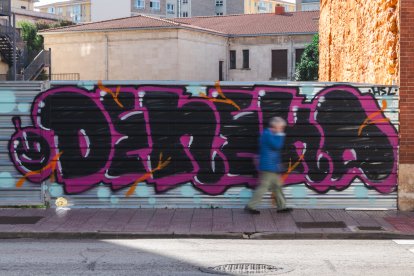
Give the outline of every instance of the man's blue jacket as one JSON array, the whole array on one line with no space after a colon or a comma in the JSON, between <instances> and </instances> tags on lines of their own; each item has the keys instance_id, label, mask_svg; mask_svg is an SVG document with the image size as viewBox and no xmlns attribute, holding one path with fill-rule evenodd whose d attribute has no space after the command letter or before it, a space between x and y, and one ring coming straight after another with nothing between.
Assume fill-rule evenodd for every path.
<instances>
[{"instance_id":1,"label":"man's blue jacket","mask_svg":"<svg viewBox=\"0 0 414 276\"><path fill-rule=\"evenodd\" d=\"M259 170L262 171L272 172L279 173L283 172L283 167L281 163L281 156L280 152L284 145L285 135L284 133L275 134L268 129L265 129L260 139L259 143L260 149L260 153Z\"/></svg>"}]
</instances>

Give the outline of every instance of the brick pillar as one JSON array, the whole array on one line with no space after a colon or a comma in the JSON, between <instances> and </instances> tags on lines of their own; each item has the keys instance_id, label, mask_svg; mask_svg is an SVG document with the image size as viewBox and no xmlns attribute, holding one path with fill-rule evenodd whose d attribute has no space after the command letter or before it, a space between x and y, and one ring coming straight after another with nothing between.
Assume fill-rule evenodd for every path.
<instances>
[{"instance_id":1,"label":"brick pillar","mask_svg":"<svg viewBox=\"0 0 414 276\"><path fill-rule=\"evenodd\" d=\"M400 26L400 55L401 59L400 64L400 130L401 137L400 144L399 188L399 210L414 210L414 0L400 0L401 7Z\"/></svg>"}]
</instances>

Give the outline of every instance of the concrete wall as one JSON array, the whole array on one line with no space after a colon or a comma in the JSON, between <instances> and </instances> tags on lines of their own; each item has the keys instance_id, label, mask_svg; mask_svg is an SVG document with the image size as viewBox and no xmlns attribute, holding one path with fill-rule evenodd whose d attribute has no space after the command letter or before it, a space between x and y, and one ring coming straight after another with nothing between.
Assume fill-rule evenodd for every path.
<instances>
[{"instance_id":1,"label":"concrete wall","mask_svg":"<svg viewBox=\"0 0 414 276\"><path fill-rule=\"evenodd\" d=\"M251 37L228 38L211 34L186 30L169 29L171 30L133 31L98 33L45 34L45 47L52 49L53 74L80 73L80 80L94 79L129 80L179 80L214 81L219 79L219 61L223 61L223 75L225 80L238 81L267 81L271 79L271 56L272 50L281 49L288 49L288 79L292 80L295 70L295 49L303 49L312 39L312 35ZM242 52L245 48L250 51L250 70L242 69ZM229 69L229 50L237 50L237 69Z\"/></svg>"},{"instance_id":2,"label":"concrete wall","mask_svg":"<svg viewBox=\"0 0 414 276\"><path fill-rule=\"evenodd\" d=\"M320 81L345 81L364 82L380 84L391 84L398 81L399 74L398 70L399 64L399 44L398 13L399 9L398 0L383 0L357 1L351 0L337 1L321 0L320 29Z\"/></svg>"},{"instance_id":3,"label":"concrete wall","mask_svg":"<svg viewBox=\"0 0 414 276\"><path fill-rule=\"evenodd\" d=\"M109 66L108 79L123 80L155 80L153 79L165 80L178 79L178 49L177 30L170 31L160 31L130 32L117 32L109 34Z\"/></svg>"},{"instance_id":4,"label":"concrete wall","mask_svg":"<svg viewBox=\"0 0 414 276\"><path fill-rule=\"evenodd\" d=\"M212 0L189 0L189 2L191 1L191 15L192 17L197 16L214 16L216 11L214 1Z\"/></svg>"},{"instance_id":5,"label":"concrete wall","mask_svg":"<svg viewBox=\"0 0 414 276\"><path fill-rule=\"evenodd\" d=\"M208 80L213 81L218 79L218 60L226 60L226 38L196 32L172 29L163 31L133 31L102 33L82 33L45 35L45 48L52 48L53 74L74 73L80 73L80 80L94 79L129 80L175 80L179 79L194 80Z\"/></svg>"},{"instance_id":6,"label":"concrete wall","mask_svg":"<svg viewBox=\"0 0 414 276\"><path fill-rule=\"evenodd\" d=\"M292 80L295 69L295 48L303 49L312 39L312 35L292 36L241 37L228 40L228 38L211 34L186 30L169 29L171 30L133 31L99 33L95 32L85 33L45 34L45 47L52 49L53 74L80 73L80 80L94 79L129 80L175 80L214 81L219 79L219 61L223 61L223 75L225 80L240 81L266 81L271 79L271 54L274 49L288 49L288 75ZM228 70L229 50L237 50L237 69ZM245 48L250 50L250 70L241 69L242 63L242 52Z\"/></svg>"},{"instance_id":7,"label":"concrete wall","mask_svg":"<svg viewBox=\"0 0 414 276\"><path fill-rule=\"evenodd\" d=\"M312 35L303 35L301 36L294 36L290 37L288 36L256 37L242 37L230 39L230 50L236 50L237 63L236 61L237 69L233 69L229 70L229 80L246 81L265 81L271 79L272 65L272 50L284 49L288 50L288 75L292 80L295 70L295 49L302 49L312 41ZM250 51L250 69L242 69L242 50L247 49Z\"/></svg>"},{"instance_id":8,"label":"concrete wall","mask_svg":"<svg viewBox=\"0 0 414 276\"><path fill-rule=\"evenodd\" d=\"M52 73L55 74L76 73L80 73L80 79L105 79L106 61L106 40L104 34L90 33L76 33L72 34L57 34L52 36L44 35L45 41L45 49L52 48Z\"/></svg>"},{"instance_id":9,"label":"concrete wall","mask_svg":"<svg viewBox=\"0 0 414 276\"><path fill-rule=\"evenodd\" d=\"M162 80L177 79L178 54L177 49L177 30L168 30L166 31L133 31L101 33L81 33L63 34L45 35L45 48L52 48L52 61L54 74L70 73L80 73L80 80L98 80L102 79L123 80L133 79L138 80L152 80L158 79Z\"/></svg>"},{"instance_id":10,"label":"concrete wall","mask_svg":"<svg viewBox=\"0 0 414 276\"><path fill-rule=\"evenodd\" d=\"M94 23L96 21L108 20L118 18L127 17L131 15L131 0L119 0L115 1L111 0L91 0L91 19Z\"/></svg>"},{"instance_id":11,"label":"concrete wall","mask_svg":"<svg viewBox=\"0 0 414 276\"><path fill-rule=\"evenodd\" d=\"M224 61L223 68L224 77L226 78L227 60L227 38L219 36L215 36L204 33L180 30L179 32L178 51L179 51L178 60L179 65L178 70L178 79L183 80L208 81L215 81L219 79L219 61Z\"/></svg>"},{"instance_id":12,"label":"concrete wall","mask_svg":"<svg viewBox=\"0 0 414 276\"><path fill-rule=\"evenodd\" d=\"M234 14L244 14L244 0L227 0L226 3L226 9L225 14L229 15Z\"/></svg>"}]
</instances>

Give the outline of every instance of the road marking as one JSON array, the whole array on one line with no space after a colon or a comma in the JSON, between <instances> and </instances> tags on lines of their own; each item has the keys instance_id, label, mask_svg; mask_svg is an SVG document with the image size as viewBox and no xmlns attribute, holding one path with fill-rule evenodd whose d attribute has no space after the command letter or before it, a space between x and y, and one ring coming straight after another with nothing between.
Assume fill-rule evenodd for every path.
<instances>
[{"instance_id":1,"label":"road marking","mask_svg":"<svg viewBox=\"0 0 414 276\"><path fill-rule=\"evenodd\" d=\"M393 240L396 244L403 245L414 245L414 240Z\"/></svg>"}]
</instances>

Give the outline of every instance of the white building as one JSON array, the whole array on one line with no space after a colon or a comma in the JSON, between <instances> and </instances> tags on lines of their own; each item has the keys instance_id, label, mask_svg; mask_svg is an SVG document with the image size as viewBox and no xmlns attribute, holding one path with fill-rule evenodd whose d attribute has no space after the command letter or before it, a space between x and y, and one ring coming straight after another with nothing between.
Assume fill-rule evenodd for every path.
<instances>
[{"instance_id":1,"label":"white building","mask_svg":"<svg viewBox=\"0 0 414 276\"><path fill-rule=\"evenodd\" d=\"M320 0L296 0L297 8L298 11L313 11L320 10Z\"/></svg>"},{"instance_id":2,"label":"white building","mask_svg":"<svg viewBox=\"0 0 414 276\"><path fill-rule=\"evenodd\" d=\"M292 80L295 70L295 65L304 49L318 31L318 22L319 12L295 12L278 14L258 14L223 16L183 18L167 20L143 15L51 30L44 32L45 47L52 49L53 74L79 74L81 80L178 80L213 81L219 80L246 81Z\"/></svg>"}]
</instances>

